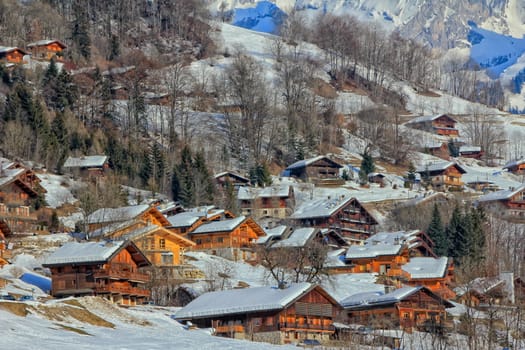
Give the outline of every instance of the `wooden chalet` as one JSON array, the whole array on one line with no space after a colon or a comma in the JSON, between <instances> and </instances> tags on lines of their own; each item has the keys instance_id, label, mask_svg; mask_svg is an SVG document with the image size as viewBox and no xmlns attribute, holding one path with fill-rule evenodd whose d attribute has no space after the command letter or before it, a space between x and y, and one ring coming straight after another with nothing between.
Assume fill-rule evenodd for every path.
<instances>
[{"instance_id":1,"label":"wooden chalet","mask_svg":"<svg viewBox=\"0 0 525 350\"><path fill-rule=\"evenodd\" d=\"M41 40L28 44L27 47L32 56L33 59L37 59L49 61L52 59L59 61L63 61L63 52L67 47L65 44L58 40Z\"/></svg>"},{"instance_id":2,"label":"wooden chalet","mask_svg":"<svg viewBox=\"0 0 525 350\"><path fill-rule=\"evenodd\" d=\"M104 155L96 155L92 156L68 157L64 163L63 168L65 171L77 176L84 178L95 178L99 177L104 176L105 172L109 169L108 157Z\"/></svg>"},{"instance_id":3,"label":"wooden chalet","mask_svg":"<svg viewBox=\"0 0 525 350\"><path fill-rule=\"evenodd\" d=\"M429 143L425 144L424 148L424 152L440 158L446 160L450 160L450 156L448 144L444 142L431 142L433 143Z\"/></svg>"},{"instance_id":4,"label":"wooden chalet","mask_svg":"<svg viewBox=\"0 0 525 350\"><path fill-rule=\"evenodd\" d=\"M305 227L301 228L292 228L292 230L288 231L285 237L281 237L280 240L274 242L271 246L271 248L302 248L313 242L316 238L320 240L321 236L321 232L320 229L311 227Z\"/></svg>"},{"instance_id":5,"label":"wooden chalet","mask_svg":"<svg viewBox=\"0 0 525 350\"><path fill-rule=\"evenodd\" d=\"M368 182L371 183L379 184L381 188L385 186L385 180L386 176L380 173L377 173L376 172L368 174Z\"/></svg>"},{"instance_id":6,"label":"wooden chalet","mask_svg":"<svg viewBox=\"0 0 525 350\"><path fill-rule=\"evenodd\" d=\"M95 231L105 226L116 225L130 221L140 221L164 227L168 227L170 223L167 219L156 207L145 204L143 205L139 205L114 208L103 208L94 212L87 217L88 231L91 232Z\"/></svg>"},{"instance_id":7,"label":"wooden chalet","mask_svg":"<svg viewBox=\"0 0 525 350\"><path fill-rule=\"evenodd\" d=\"M434 189L439 191L456 190L461 190L464 184L462 180L462 174L467 173L461 166L453 162L439 162L437 163L433 163L417 169L416 171L420 174L422 181L426 181L430 183Z\"/></svg>"},{"instance_id":8,"label":"wooden chalet","mask_svg":"<svg viewBox=\"0 0 525 350\"><path fill-rule=\"evenodd\" d=\"M520 222L525 222L525 184L515 188L489 193L478 198L477 203L482 206L487 210L502 218L513 221Z\"/></svg>"},{"instance_id":9,"label":"wooden chalet","mask_svg":"<svg viewBox=\"0 0 525 350\"><path fill-rule=\"evenodd\" d=\"M199 327L213 327L215 335L276 344L296 343L304 339L315 339L321 342L328 341L335 331L333 324L340 308L337 302L322 287L306 283L283 285L282 288L274 287L262 287L230 290L206 293L194 300L176 313L175 318L180 321L190 321Z\"/></svg>"},{"instance_id":10,"label":"wooden chalet","mask_svg":"<svg viewBox=\"0 0 525 350\"><path fill-rule=\"evenodd\" d=\"M241 216L235 218L208 222L199 226L194 230L188 233L188 237L196 244L193 250L203 250L215 255L219 255L230 259L237 260L251 261L255 259L254 245L259 237L265 235L264 230L250 217Z\"/></svg>"},{"instance_id":11,"label":"wooden chalet","mask_svg":"<svg viewBox=\"0 0 525 350\"><path fill-rule=\"evenodd\" d=\"M513 161L508 163L503 166L503 169L509 170L508 171L518 175L524 175L525 173L525 158L522 159Z\"/></svg>"},{"instance_id":12,"label":"wooden chalet","mask_svg":"<svg viewBox=\"0 0 525 350\"><path fill-rule=\"evenodd\" d=\"M309 227L328 228L336 230L341 236L350 241L361 241L369 237L376 232L377 221L356 198L341 196L335 198L329 197L325 199L319 199L304 203L301 207L297 208L290 218L297 226Z\"/></svg>"},{"instance_id":13,"label":"wooden chalet","mask_svg":"<svg viewBox=\"0 0 525 350\"><path fill-rule=\"evenodd\" d=\"M10 228L13 233L47 233L46 225L42 223L48 220L48 214L44 207L37 212L32 207L46 191L40 184L40 180L32 170L25 168L17 163L10 163L2 162L0 165L0 219L4 220Z\"/></svg>"},{"instance_id":14,"label":"wooden chalet","mask_svg":"<svg viewBox=\"0 0 525 350\"><path fill-rule=\"evenodd\" d=\"M426 116L417 117L413 119L406 123L406 125L412 128L426 131L435 134L444 136L457 137L459 136L459 132L456 126L457 121L445 113L440 115Z\"/></svg>"},{"instance_id":15,"label":"wooden chalet","mask_svg":"<svg viewBox=\"0 0 525 350\"><path fill-rule=\"evenodd\" d=\"M464 145L459 147L459 155L460 157L477 159L481 159L484 154L480 146L468 146Z\"/></svg>"},{"instance_id":16,"label":"wooden chalet","mask_svg":"<svg viewBox=\"0 0 525 350\"><path fill-rule=\"evenodd\" d=\"M142 252L131 241L115 241L113 242L89 242L83 243L73 242L67 243L49 256L42 266L47 267L51 270L52 286L52 295L56 297L95 295L102 296L116 303L126 305L136 305L141 303L150 296L150 292L143 287L150 281L150 275L138 272L140 268L152 265Z\"/></svg>"},{"instance_id":17,"label":"wooden chalet","mask_svg":"<svg viewBox=\"0 0 525 350\"><path fill-rule=\"evenodd\" d=\"M238 198L239 206L242 215L254 217L254 219L269 218L279 218L281 219L289 217L292 213L295 207L295 196L293 186L289 185L273 185L265 188L239 187L237 196Z\"/></svg>"},{"instance_id":18,"label":"wooden chalet","mask_svg":"<svg viewBox=\"0 0 525 350\"><path fill-rule=\"evenodd\" d=\"M356 294L342 300L341 303L344 309L346 323L369 325L379 328L388 329L399 327L404 330L410 331L414 329L425 331L443 332L443 330L451 324L447 319L446 308L453 307L453 304L424 286L419 286L415 287L404 287L386 294L379 292L368 292Z\"/></svg>"},{"instance_id":19,"label":"wooden chalet","mask_svg":"<svg viewBox=\"0 0 525 350\"><path fill-rule=\"evenodd\" d=\"M106 226L92 233L89 239L131 240L136 244L152 264L157 267L170 267L182 265L184 262L183 255L186 250L195 246L195 243L184 237L164 227L140 221L126 222L119 226Z\"/></svg>"},{"instance_id":20,"label":"wooden chalet","mask_svg":"<svg viewBox=\"0 0 525 350\"><path fill-rule=\"evenodd\" d=\"M343 166L327 157L328 156L316 156L318 157L298 161L288 166L285 170L290 176L299 178L306 182L313 182L319 184L332 184L337 185L345 182L339 177L339 171Z\"/></svg>"},{"instance_id":21,"label":"wooden chalet","mask_svg":"<svg viewBox=\"0 0 525 350\"><path fill-rule=\"evenodd\" d=\"M249 186L251 180L237 173L229 171L225 171L227 172L222 172L214 175L214 179L216 183L217 188L220 190L224 190L229 184L234 190L238 190L241 186Z\"/></svg>"},{"instance_id":22,"label":"wooden chalet","mask_svg":"<svg viewBox=\"0 0 525 350\"><path fill-rule=\"evenodd\" d=\"M402 265L400 270L393 271L388 275L399 282L412 286L424 286L431 290L442 297L448 299L453 299L456 293L449 287L454 279L454 267L451 259L444 257L435 258L433 257L412 257L406 264Z\"/></svg>"},{"instance_id":23,"label":"wooden chalet","mask_svg":"<svg viewBox=\"0 0 525 350\"><path fill-rule=\"evenodd\" d=\"M0 46L0 62L6 63L9 64L9 63L14 64L19 64L26 63L23 59L27 54L27 52L20 48L16 47L10 47Z\"/></svg>"},{"instance_id":24,"label":"wooden chalet","mask_svg":"<svg viewBox=\"0 0 525 350\"><path fill-rule=\"evenodd\" d=\"M517 277L511 272L504 272L498 276L477 278L465 285L456 288L458 301L471 307L484 307L500 305L509 305L520 304L525 301L525 283L521 278Z\"/></svg>"},{"instance_id":25,"label":"wooden chalet","mask_svg":"<svg viewBox=\"0 0 525 350\"><path fill-rule=\"evenodd\" d=\"M178 213L167 217L169 225L165 227L177 234L187 237L187 233L192 231L204 223L214 221L218 221L226 219L231 219L236 216L228 210L218 209L213 206L206 206L202 207L193 208L187 211Z\"/></svg>"},{"instance_id":26,"label":"wooden chalet","mask_svg":"<svg viewBox=\"0 0 525 350\"><path fill-rule=\"evenodd\" d=\"M406 243L400 242L391 243L373 239L376 235L366 240L364 245L351 245L346 252L345 259L346 263L352 267L351 272L356 273L375 273L388 276L401 270L401 266L407 263L409 259L409 251Z\"/></svg>"}]
</instances>

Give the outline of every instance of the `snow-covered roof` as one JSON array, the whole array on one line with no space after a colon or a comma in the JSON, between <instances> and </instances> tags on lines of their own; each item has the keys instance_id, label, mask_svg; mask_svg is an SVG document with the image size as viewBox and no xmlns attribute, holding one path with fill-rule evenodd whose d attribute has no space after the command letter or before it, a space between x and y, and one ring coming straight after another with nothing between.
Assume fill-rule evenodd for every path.
<instances>
[{"instance_id":1,"label":"snow-covered roof","mask_svg":"<svg viewBox=\"0 0 525 350\"><path fill-rule=\"evenodd\" d=\"M221 172L214 175L215 180L216 179L223 176L227 175L231 175L238 178L247 183L251 181L247 178L237 173L230 171L223 171L225 172Z\"/></svg>"},{"instance_id":2,"label":"snow-covered roof","mask_svg":"<svg viewBox=\"0 0 525 350\"><path fill-rule=\"evenodd\" d=\"M17 47L12 47L0 46L0 53L8 53L17 50L22 51L20 52L24 53L26 52L22 49Z\"/></svg>"},{"instance_id":3,"label":"snow-covered roof","mask_svg":"<svg viewBox=\"0 0 525 350\"><path fill-rule=\"evenodd\" d=\"M184 212L169 216L167 218L170 223L170 227L178 228L179 227L188 227L192 225L196 222L202 217L206 216L205 212L193 212L189 211L191 212Z\"/></svg>"},{"instance_id":4,"label":"snow-covered roof","mask_svg":"<svg viewBox=\"0 0 525 350\"><path fill-rule=\"evenodd\" d=\"M2 171L0 174L0 186L2 186L13 181L16 177L20 175L26 171L26 169L22 168L16 168L12 169L2 169Z\"/></svg>"},{"instance_id":5,"label":"snow-covered roof","mask_svg":"<svg viewBox=\"0 0 525 350\"><path fill-rule=\"evenodd\" d=\"M479 197L477 200L479 202L487 202L492 201L505 200L509 199L516 194L520 192L525 190L525 184L522 185L516 188L511 188L511 189L494 192L489 193Z\"/></svg>"},{"instance_id":6,"label":"snow-covered roof","mask_svg":"<svg viewBox=\"0 0 525 350\"><path fill-rule=\"evenodd\" d=\"M127 221L113 223L95 230L90 232L89 233L89 239L93 238L102 237L113 232L120 230L133 225L133 224L137 223L137 220L133 219L129 220L125 220Z\"/></svg>"},{"instance_id":7,"label":"snow-covered roof","mask_svg":"<svg viewBox=\"0 0 525 350\"><path fill-rule=\"evenodd\" d=\"M405 272L409 273L412 279L439 278L441 278L445 276L448 266L448 258L446 257L432 258L434 257L412 257L410 261L401 267Z\"/></svg>"},{"instance_id":8,"label":"snow-covered roof","mask_svg":"<svg viewBox=\"0 0 525 350\"><path fill-rule=\"evenodd\" d=\"M72 157L68 157L66 161L63 166L65 168L83 168L102 167L107 161L108 157L104 155L95 155L93 156Z\"/></svg>"},{"instance_id":9,"label":"snow-covered roof","mask_svg":"<svg viewBox=\"0 0 525 350\"><path fill-rule=\"evenodd\" d=\"M272 247L303 247L316 233L319 229L309 227L307 228L298 228L294 229L289 237L281 240L273 244Z\"/></svg>"},{"instance_id":10,"label":"snow-covered roof","mask_svg":"<svg viewBox=\"0 0 525 350\"><path fill-rule=\"evenodd\" d=\"M43 265L57 265L73 263L80 263L103 262L107 261L112 255L123 247L126 242L124 241L115 241L111 242L86 242L82 243L76 242L70 242L65 244L50 255L45 261Z\"/></svg>"},{"instance_id":11,"label":"snow-covered roof","mask_svg":"<svg viewBox=\"0 0 525 350\"><path fill-rule=\"evenodd\" d=\"M90 224L100 223L117 222L121 222L133 219L143 213L151 207L146 204L141 205L129 206L124 207L114 208L103 208L96 211L91 214L87 217L87 223Z\"/></svg>"},{"instance_id":12,"label":"snow-covered roof","mask_svg":"<svg viewBox=\"0 0 525 350\"><path fill-rule=\"evenodd\" d=\"M239 187L237 196L239 200L252 200L256 198L269 198L280 197L278 198L287 197L290 195L290 189L291 185L285 184L280 185L274 185L262 188L259 188L244 186Z\"/></svg>"},{"instance_id":13,"label":"snow-covered roof","mask_svg":"<svg viewBox=\"0 0 525 350\"><path fill-rule=\"evenodd\" d=\"M424 148L432 149L435 148L441 148L443 146L443 142L429 142L424 145Z\"/></svg>"},{"instance_id":14,"label":"snow-covered roof","mask_svg":"<svg viewBox=\"0 0 525 350\"><path fill-rule=\"evenodd\" d=\"M377 243L366 242L364 245L353 245L349 247L346 253L346 259L367 258L371 258L380 256L391 255L397 255L401 251L402 245L400 244L393 244L381 242Z\"/></svg>"},{"instance_id":15,"label":"snow-covered roof","mask_svg":"<svg viewBox=\"0 0 525 350\"><path fill-rule=\"evenodd\" d=\"M232 219L228 219L217 221L213 221L208 223L204 223L193 231L192 234L210 233L217 232L227 232L233 230L247 219L245 216L241 216Z\"/></svg>"},{"instance_id":16,"label":"snow-covered roof","mask_svg":"<svg viewBox=\"0 0 525 350\"><path fill-rule=\"evenodd\" d=\"M313 158L301 160L294 163L290 165L285 169L288 170L300 168L303 168L307 166L320 160L325 159L329 160L329 161L340 168L342 168L342 165L341 165L327 157L327 156L322 155Z\"/></svg>"},{"instance_id":17,"label":"snow-covered roof","mask_svg":"<svg viewBox=\"0 0 525 350\"><path fill-rule=\"evenodd\" d=\"M525 163L525 158L518 160L516 160L509 162L503 166L503 169L506 169L520 165L524 163Z\"/></svg>"},{"instance_id":18,"label":"snow-covered roof","mask_svg":"<svg viewBox=\"0 0 525 350\"><path fill-rule=\"evenodd\" d=\"M455 122L456 122L456 120L445 114L440 114L438 115L430 115L417 117L407 122L407 124L418 123L436 120L437 119L443 116L445 116L451 119Z\"/></svg>"},{"instance_id":19,"label":"snow-covered roof","mask_svg":"<svg viewBox=\"0 0 525 350\"><path fill-rule=\"evenodd\" d=\"M205 293L174 314L177 319L181 319L204 318L219 315L223 316L227 315L260 311L275 310L283 309L295 300L311 290L315 286L309 283L291 284L283 289L267 286L261 287L220 291Z\"/></svg>"},{"instance_id":20,"label":"snow-covered roof","mask_svg":"<svg viewBox=\"0 0 525 350\"><path fill-rule=\"evenodd\" d=\"M460 172L464 173L466 172L461 166L454 162L448 161L444 161L440 162L437 162L428 164L421 166L418 167L416 171L419 173L424 173L428 171L429 172L443 171L452 166L457 166L460 171Z\"/></svg>"},{"instance_id":21,"label":"snow-covered roof","mask_svg":"<svg viewBox=\"0 0 525 350\"><path fill-rule=\"evenodd\" d=\"M463 153L477 152L481 152L481 147L479 146L460 146L459 151L460 154Z\"/></svg>"},{"instance_id":22,"label":"snow-covered roof","mask_svg":"<svg viewBox=\"0 0 525 350\"><path fill-rule=\"evenodd\" d=\"M339 196L335 198L329 197L321 199L316 199L311 201L305 202L295 210L295 212L289 218L296 219L310 218L323 217L328 217L350 202L354 198L342 196Z\"/></svg>"},{"instance_id":23,"label":"snow-covered roof","mask_svg":"<svg viewBox=\"0 0 525 350\"><path fill-rule=\"evenodd\" d=\"M41 40L28 44L27 47L41 46L45 46L56 42L57 43L63 47L65 47L67 46L60 41L58 40L47 40L43 39L45 40Z\"/></svg>"},{"instance_id":24,"label":"snow-covered roof","mask_svg":"<svg viewBox=\"0 0 525 350\"><path fill-rule=\"evenodd\" d=\"M289 227L285 225L280 225L270 229L264 229L264 230L266 234L267 235L259 237L256 242L258 244L263 244L267 243L270 239L279 238L289 229Z\"/></svg>"},{"instance_id":25,"label":"snow-covered roof","mask_svg":"<svg viewBox=\"0 0 525 350\"><path fill-rule=\"evenodd\" d=\"M352 295L347 298L343 299L340 303L345 308L361 307L367 305L389 304L398 302L404 298L418 291L424 287L420 286L418 287L405 287L401 288L389 293L385 294L378 292L366 292Z\"/></svg>"}]
</instances>

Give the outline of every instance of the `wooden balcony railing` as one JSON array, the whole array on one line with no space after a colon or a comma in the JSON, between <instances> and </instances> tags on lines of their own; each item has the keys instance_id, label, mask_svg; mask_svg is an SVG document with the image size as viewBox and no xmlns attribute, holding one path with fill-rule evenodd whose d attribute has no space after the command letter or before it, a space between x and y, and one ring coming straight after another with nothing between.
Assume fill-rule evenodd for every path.
<instances>
[{"instance_id":1,"label":"wooden balcony railing","mask_svg":"<svg viewBox=\"0 0 525 350\"><path fill-rule=\"evenodd\" d=\"M331 332L335 331L335 327L331 324L314 324L304 323L288 322L284 322L279 324L279 329L283 330L294 329L306 330L324 332Z\"/></svg>"},{"instance_id":2,"label":"wooden balcony railing","mask_svg":"<svg viewBox=\"0 0 525 350\"><path fill-rule=\"evenodd\" d=\"M224 326L220 326L214 327L215 331L215 333L219 334L228 333L244 333L245 331L244 326L242 325L222 325Z\"/></svg>"},{"instance_id":3,"label":"wooden balcony railing","mask_svg":"<svg viewBox=\"0 0 525 350\"><path fill-rule=\"evenodd\" d=\"M145 289L127 286L118 286L110 284L111 285L96 286L95 291L98 293L115 293L125 295L138 296L142 296L146 297L150 296L150 291Z\"/></svg>"},{"instance_id":4,"label":"wooden balcony railing","mask_svg":"<svg viewBox=\"0 0 525 350\"><path fill-rule=\"evenodd\" d=\"M98 279L102 278L117 279L124 279L132 281L141 282L145 283L150 281L150 276L147 274L130 271L124 271L116 269L104 269L94 272L94 278Z\"/></svg>"}]
</instances>

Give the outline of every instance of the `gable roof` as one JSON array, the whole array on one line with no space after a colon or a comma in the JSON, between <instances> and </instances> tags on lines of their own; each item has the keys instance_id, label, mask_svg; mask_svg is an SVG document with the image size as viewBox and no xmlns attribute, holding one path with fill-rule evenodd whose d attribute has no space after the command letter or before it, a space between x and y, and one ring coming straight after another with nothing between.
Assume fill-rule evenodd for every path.
<instances>
[{"instance_id":1,"label":"gable roof","mask_svg":"<svg viewBox=\"0 0 525 350\"><path fill-rule=\"evenodd\" d=\"M344 207L354 201L357 206L362 207L361 203L357 199L353 197L345 197L344 195L333 198L329 197L327 198L317 199L307 202L305 202L295 210L295 212L289 217L292 219L299 219L320 218L329 217ZM375 221L376 221L371 215L369 216Z\"/></svg>"},{"instance_id":2,"label":"gable roof","mask_svg":"<svg viewBox=\"0 0 525 350\"><path fill-rule=\"evenodd\" d=\"M56 43L64 49L66 46L65 44L58 40L53 40L43 39L29 44L26 46L30 48L32 47L41 46L45 46L49 45L53 43Z\"/></svg>"},{"instance_id":3,"label":"gable roof","mask_svg":"<svg viewBox=\"0 0 525 350\"><path fill-rule=\"evenodd\" d=\"M260 244L264 244L268 242L270 240L279 239L289 231L293 229L292 228L285 225L280 225L270 229L265 228L264 231L266 235L262 236L257 239L256 243Z\"/></svg>"},{"instance_id":4,"label":"gable roof","mask_svg":"<svg viewBox=\"0 0 525 350\"><path fill-rule=\"evenodd\" d=\"M2 168L0 174L0 188L14 182L25 191L33 197L39 196L37 191L36 191L29 185L25 182L19 179L20 176L27 172L33 173L33 171L29 169L22 167L12 167L12 163L10 168ZM38 189L45 194L46 190L43 188Z\"/></svg>"},{"instance_id":5,"label":"gable roof","mask_svg":"<svg viewBox=\"0 0 525 350\"><path fill-rule=\"evenodd\" d=\"M437 278L442 278L446 275L449 264L449 260L448 257L441 257L437 258L429 257L412 257L409 262L401 266L402 270L410 274L412 280L418 279Z\"/></svg>"},{"instance_id":6,"label":"gable roof","mask_svg":"<svg viewBox=\"0 0 525 350\"><path fill-rule=\"evenodd\" d=\"M351 245L348 249L345 256L346 259L371 258L381 256L394 255L398 255L402 248L402 244L394 244L382 242L377 243L365 242L365 245Z\"/></svg>"},{"instance_id":7,"label":"gable roof","mask_svg":"<svg viewBox=\"0 0 525 350\"><path fill-rule=\"evenodd\" d=\"M96 155L92 156L70 157L68 157L63 166L65 168L86 168L101 167L108 161L108 156L102 155Z\"/></svg>"},{"instance_id":8,"label":"gable roof","mask_svg":"<svg viewBox=\"0 0 525 350\"><path fill-rule=\"evenodd\" d=\"M26 51L18 47L12 47L0 46L0 54L6 54L10 52L16 51L20 51L23 55L26 55L27 53Z\"/></svg>"},{"instance_id":9,"label":"gable roof","mask_svg":"<svg viewBox=\"0 0 525 350\"><path fill-rule=\"evenodd\" d=\"M290 165L286 168L286 170L290 170L294 169L303 168L308 166L320 160L325 160L330 163L334 167L338 168L342 168L343 166L327 157L327 156L322 155L317 157L301 160L296 162Z\"/></svg>"},{"instance_id":10,"label":"gable roof","mask_svg":"<svg viewBox=\"0 0 525 350\"><path fill-rule=\"evenodd\" d=\"M320 230L315 228L309 227L304 227L302 228L298 228L294 229L288 237L279 241L278 241L271 246L272 248L285 247L304 247Z\"/></svg>"},{"instance_id":11,"label":"gable roof","mask_svg":"<svg viewBox=\"0 0 525 350\"><path fill-rule=\"evenodd\" d=\"M152 233L159 232L164 236L168 236L175 241L182 247L188 247L195 246L196 243L177 234L163 227L155 225L150 225L140 228L138 228L117 238L120 239L131 240L135 240L148 235Z\"/></svg>"},{"instance_id":12,"label":"gable roof","mask_svg":"<svg viewBox=\"0 0 525 350\"><path fill-rule=\"evenodd\" d=\"M141 205L137 205L114 208L102 208L95 211L87 217L87 224L98 224L115 223L133 220L137 218L144 213L148 212L158 220L160 221L163 226L168 226L169 222L166 218L156 207L150 206L146 203Z\"/></svg>"},{"instance_id":13,"label":"gable roof","mask_svg":"<svg viewBox=\"0 0 525 350\"><path fill-rule=\"evenodd\" d=\"M511 198L518 193L519 193L525 190L525 184L523 184L519 186L519 187L506 190L496 191L498 192L492 192L479 197L476 202L486 202L503 200L507 200Z\"/></svg>"},{"instance_id":14,"label":"gable roof","mask_svg":"<svg viewBox=\"0 0 525 350\"><path fill-rule=\"evenodd\" d=\"M134 258L138 266L147 266L152 264L149 261L131 241L106 241L104 242L68 242L51 254L42 265L46 267L74 264L85 264L104 263L110 260L123 249L128 249Z\"/></svg>"},{"instance_id":15,"label":"gable roof","mask_svg":"<svg viewBox=\"0 0 525 350\"><path fill-rule=\"evenodd\" d=\"M437 162L418 167L419 168L415 171L418 173L423 174L428 171L428 172L432 174L433 173L440 172L445 170L452 166L456 167L456 168L461 174L465 174L466 172L460 165L454 162L448 161L444 161L442 162Z\"/></svg>"},{"instance_id":16,"label":"gable roof","mask_svg":"<svg viewBox=\"0 0 525 350\"><path fill-rule=\"evenodd\" d=\"M289 185L273 185L266 187L262 188L243 186L239 187L237 197L240 200L252 200L258 198L285 198L290 196L293 186Z\"/></svg>"},{"instance_id":17,"label":"gable roof","mask_svg":"<svg viewBox=\"0 0 525 350\"><path fill-rule=\"evenodd\" d=\"M453 305L424 286L418 286L416 287L405 287L397 289L392 292L385 294L378 292L368 292L355 294L344 299L339 303L346 309L362 309L371 306L394 304L420 291L424 291L432 296L436 299L444 301L444 307L450 307Z\"/></svg>"},{"instance_id":18,"label":"gable roof","mask_svg":"<svg viewBox=\"0 0 525 350\"><path fill-rule=\"evenodd\" d=\"M251 180L237 173L230 171L226 171L214 175L214 178L217 179L226 175L233 177L240 181L245 183L249 183L250 181Z\"/></svg>"},{"instance_id":19,"label":"gable roof","mask_svg":"<svg viewBox=\"0 0 525 350\"><path fill-rule=\"evenodd\" d=\"M460 146L459 151L460 154L463 153L477 152L481 152L481 147L479 146L468 146L462 145L464 146Z\"/></svg>"},{"instance_id":20,"label":"gable roof","mask_svg":"<svg viewBox=\"0 0 525 350\"><path fill-rule=\"evenodd\" d=\"M195 234L211 233L230 232L232 231L245 222L252 227L258 236L264 235L264 231L252 218L244 216L240 216L235 218L208 222L204 223L188 234L192 235Z\"/></svg>"},{"instance_id":21,"label":"gable roof","mask_svg":"<svg viewBox=\"0 0 525 350\"><path fill-rule=\"evenodd\" d=\"M525 158L521 158L523 159L516 160L509 162L503 166L503 169L508 169L513 167L518 166L524 163L525 163Z\"/></svg>"},{"instance_id":22,"label":"gable roof","mask_svg":"<svg viewBox=\"0 0 525 350\"><path fill-rule=\"evenodd\" d=\"M446 114L441 114L437 115L430 115L417 117L407 122L407 124L419 123L431 121L435 120L443 116L444 116L450 119L454 122L457 123L457 121L448 115Z\"/></svg>"},{"instance_id":23,"label":"gable roof","mask_svg":"<svg viewBox=\"0 0 525 350\"><path fill-rule=\"evenodd\" d=\"M268 286L260 287L220 291L205 293L175 313L175 318L180 319L188 319L203 318L261 311L282 310L304 295L314 289L320 290L332 303L336 304L332 297L320 287L309 283L295 283L283 289Z\"/></svg>"}]
</instances>

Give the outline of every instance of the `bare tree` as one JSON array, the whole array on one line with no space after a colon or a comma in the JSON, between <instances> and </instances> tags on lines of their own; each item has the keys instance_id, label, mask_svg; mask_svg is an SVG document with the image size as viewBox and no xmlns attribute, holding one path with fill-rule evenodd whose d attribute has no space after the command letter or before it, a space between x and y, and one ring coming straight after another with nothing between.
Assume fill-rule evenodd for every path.
<instances>
[{"instance_id":1,"label":"bare tree","mask_svg":"<svg viewBox=\"0 0 525 350\"><path fill-rule=\"evenodd\" d=\"M499 151L499 145L506 140L506 135L502 124L497 122L493 116L481 113L479 108L473 107L470 116L465 118L466 121L465 126L465 135L473 146L480 146L485 153L484 157L488 162L500 156L496 153Z\"/></svg>"}]
</instances>

